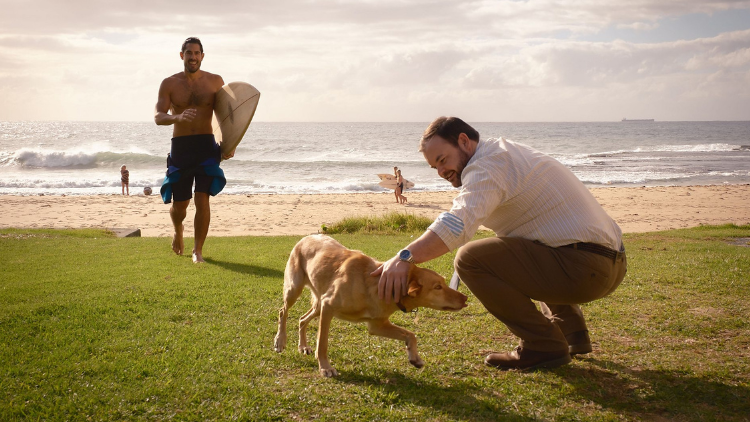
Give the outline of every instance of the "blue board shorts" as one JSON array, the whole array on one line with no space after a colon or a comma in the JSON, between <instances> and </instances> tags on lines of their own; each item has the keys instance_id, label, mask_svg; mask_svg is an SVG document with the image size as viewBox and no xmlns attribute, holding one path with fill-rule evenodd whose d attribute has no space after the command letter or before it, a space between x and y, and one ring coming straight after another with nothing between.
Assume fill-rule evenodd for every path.
<instances>
[{"instance_id":1,"label":"blue board shorts","mask_svg":"<svg viewBox=\"0 0 750 422\"><path fill-rule=\"evenodd\" d=\"M199 134L172 138L171 151L167 158L167 169L178 169L181 174L178 180L172 184L172 193L174 201L184 201L189 200L193 197L192 193L194 184L194 192L211 193L211 188L214 176L207 175L203 167L209 164L215 164L220 162L220 150L213 134Z\"/></svg>"}]
</instances>

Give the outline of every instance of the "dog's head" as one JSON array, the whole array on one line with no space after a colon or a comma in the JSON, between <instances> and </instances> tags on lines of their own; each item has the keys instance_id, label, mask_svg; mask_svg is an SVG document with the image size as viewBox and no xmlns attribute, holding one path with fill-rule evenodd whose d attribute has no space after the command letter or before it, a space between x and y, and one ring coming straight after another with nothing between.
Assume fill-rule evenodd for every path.
<instances>
[{"instance_id":1,"label":"dog's head","mask_svg":"<svg viewBox=\"0 0 750 422\"><path fill-rule=\"evenodd\" d=\"M404 305L411 309L419 307L426 307L439 310L452 311L457 311L462 309L467 306L467 296L451 288L446 284L445 279L434 271L412 265L409 277L408 295L402 299Z\"/></svg>"}]
</instances>

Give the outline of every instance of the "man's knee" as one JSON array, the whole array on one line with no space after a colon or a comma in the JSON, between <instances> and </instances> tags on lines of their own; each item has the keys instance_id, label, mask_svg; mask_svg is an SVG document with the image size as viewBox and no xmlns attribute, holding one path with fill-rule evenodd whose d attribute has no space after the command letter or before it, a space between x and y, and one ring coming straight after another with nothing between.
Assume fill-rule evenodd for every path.
<instances>
[{"instance_id":1,"label":"man's knee","mask_svg":"<svg viewBox=\"0 0 750 422\"><path fill-rule=\"evenodd\" d=\"M454 266L455 270L459 273L464 270L469 266L468 262L472 260L467 248L468 244L459 248L454 259Z\"/></svg>"},{"instance_id":2,"label":"man's knee","mask_svg":"<svg viewBox=\"0 0 750 422\"><path fill-rule=\"evenodd\" d=\"M454 259L454 267L462 280L468 279L471 274L491 274L496 277L506 272L506 267L515 265L516 261L515 255L513 249L518 248L520 239L510 238L489 237L484 239L472 241L459 248Z\"/></svg>"},{"instance_id":3,"label":"man's knee","mask_svg":"<svg viewBox=\"0 0 750 422\"><path fill-rule=\"evenodd\" d=\"M196 207L205 206L209 204L209 199L210 197L208 193L202 192L195 192L194 200Z\"/></svg>"},{"instance_id":4,"label":"man's knee","mask_svg":"<svg viewBox=\"0 0 750 422\"><path fill-rule=\"evenodd\" d=\"M456 271L462 279L470 272L475 272L483 267L482 260L483 253L482 252L483 246L481 241L472 241L459 248L454 259L454 267Z\"/></svg>"},{"instance_id":5,"label":"man's knee","mask_svg":"<svg viewBox=\"0 0 750 422\"><path fill-rule=\"evenodd\" d=\"M190 202L190 200L183 200L181 201L173 201L172 204L172 209L177 212L184 211L186 210Z\"/></svg>"}]
</instances>

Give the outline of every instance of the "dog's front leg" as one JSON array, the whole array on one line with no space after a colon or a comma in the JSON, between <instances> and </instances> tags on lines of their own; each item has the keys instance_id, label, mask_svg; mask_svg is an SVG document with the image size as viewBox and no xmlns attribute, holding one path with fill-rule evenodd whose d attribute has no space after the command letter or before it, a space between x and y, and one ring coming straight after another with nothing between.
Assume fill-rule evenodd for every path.
<instances>
[{"instance_id":1,"label":"dog's front leg","mask_svg":"<svg viewBox=\"0 0 750 422\"><path fill-rule=\"evenodd\" d=\"M410 331L394 325L389 320L374 320L369 322L368 326L370 334L403 341L405 342L407 349L409 361L412 365L418 368L422 368L424 366L424 362L418 354L416 336Z\"/></svg>"},{"instance_id":2,"label":"dog's front leg","mask_svg":"<svg viewBox=\"0 0 750 422\"><path fill-rule=\"evenodd\" d=\"M331 322L333 318L333 310L330 305L326 300L320 301L320 314L316 357L319 363L319 371L322 376L327 377L332 377L339 376L337 372L331 365L328 358L328 338Z\"/></svg>"}]
</instances>

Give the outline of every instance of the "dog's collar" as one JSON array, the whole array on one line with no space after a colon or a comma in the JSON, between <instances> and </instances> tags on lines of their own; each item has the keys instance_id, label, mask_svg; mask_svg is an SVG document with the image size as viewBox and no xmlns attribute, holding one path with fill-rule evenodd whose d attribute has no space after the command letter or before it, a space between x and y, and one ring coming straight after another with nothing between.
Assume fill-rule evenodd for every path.
<instances>
[{"instance_id":1,"label":"dog's collar","mask_svg":"<svg viewBox=\"0 0 750 422\"><path fill-rule=\"evenodd\" d=\"M396 304L401 311L405 313L409 313L408 312L406 308L401 302L402 301L400 301L396 302Z\"/></svg>"}]
</instances>

